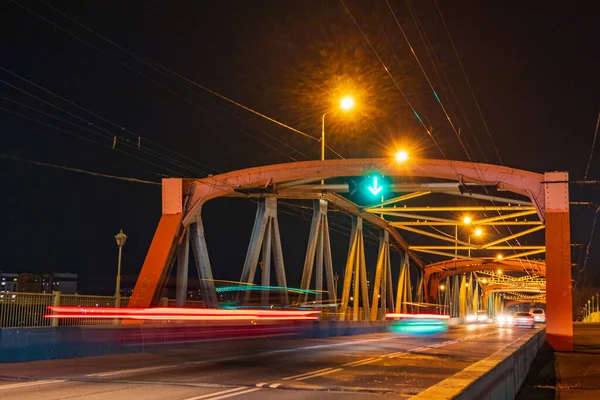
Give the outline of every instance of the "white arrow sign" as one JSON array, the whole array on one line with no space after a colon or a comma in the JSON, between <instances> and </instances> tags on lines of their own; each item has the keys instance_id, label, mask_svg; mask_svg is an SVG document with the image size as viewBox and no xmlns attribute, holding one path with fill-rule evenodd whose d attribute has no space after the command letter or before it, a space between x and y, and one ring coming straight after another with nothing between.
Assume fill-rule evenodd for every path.
<instances>
[{"instance_id":1,"label":"white arrow sign","mask_svg":"<svg viewBox=\"0 0 600 400\"><path fill-rule=\"evenodd\" d=\"M383 187L378 185L378 179L379 178L375 177L373 179L373 186L369 186L368 188L370 192L374 195L376 195L380 193L383 189Z\"/></svg>"}]
</instances>

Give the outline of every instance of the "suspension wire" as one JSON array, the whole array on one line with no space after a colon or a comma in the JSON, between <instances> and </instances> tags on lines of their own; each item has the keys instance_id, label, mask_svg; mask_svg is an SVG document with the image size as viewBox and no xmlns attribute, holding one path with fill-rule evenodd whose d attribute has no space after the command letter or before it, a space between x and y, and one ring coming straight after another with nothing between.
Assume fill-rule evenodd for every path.
<instances>
[{"instance_id":1,"label":"suspension wire","mask_svg":"<svg viewBox=\"0 0 600 400\"><path fill-rule=\"evenodd\" d=\"M475 141L478 149L482 156L483 159L487 164L488 160L474 131L459 100L439 59L436 54L433 46L430 41L428 36L410 0L405 0L420 37L424 45L425 50L431 62L434 71L441 85L442 90L446 98L450 98L447 93L442 80L442 76L464 120L467 127ZM473 155L473 151L468 140L464 140L468 149ZM461 134L460 126L459 128L459 134ZM458 113L454 112L455 116Z\"/></svg>"},{"instance_id":2,"label":"suspension wire","mask_svg":"<svg viewBox=\"0 0 600 400\"><path fill-rule=\"evenodd\" d=\"M386 0L386 3L405 39L413 55L425 77L432 91L444 113L447 119L455 133L469 160L472 164L480 179L483 180L482 177L481 170L474 162L461 139L459 132L456 129L444 107L419 59L401 25L388 0ZM428 56L437 74L437 70L435 68L435 64L427 48L427 45L419 29L417 21L413 16L417 30L425 47ZM493 223L492 226L498 235L502 236L498 228ZM512 229L508 226L505 226L511 235L513 235ZM408 6L412 14L410 3L406 0ZM485 192L489 196L488 190L484 187ZM516 242L520 245L520 240L516 238ZM432 52L435 57L435 52L432 48ZM492 139L492 144L495 149L495 145ZM479 143L475 135L474 136L478 144ZM512 248L511 244L507 242L510 247ZM514 254L518 253L513 249ZM486 213L483 213L485 217L487 217ZM465 120L468 122L465 114ZM526 258L529 262L529 259L526 255ZM495 204L493 200L491 204ZM502 214L498 211L498 215ZM460 107L460 102L457 101ZM527 273L529 274L527 270L524 268Z\"/></svg>"},{"instance_id":3,"label":"suspension wire","mask_svg":"<svg viewBox=\"0 0 600 400\"><path fill-rule=\"evenodd\" d=\"M589 240L587 245L586 248L585 256L583 266L579 271L580 275L585 269L586 268L592 242L594 234L597 219L599 211L600 211L600 206L597 206L594 216L592 227Z\"/></svg>"},{"instance_id":4,"label":"suspension wire","mask_svg":"<svg viewBox=\"0 0 600 400\"><path fill-rule=\"evenodd\" d=\"M426 72L400 23L388 0L386 0L386 3L395 20L397 25L406 41L413 55L425 77L434 95L458 139L469 160L473 166L480 180L483 180L481 170L474 162L464 144L459 133L442 103ZM492 226L498 235L502 236L498 228L493 223ZM512 229L508 226L507 227L510 235L514 235ZM434 65L428 50L427 53L433 65ZM421 38L426 48L426 44L421 34ZM488 190L484 187L487 195L489 196ZM520 245L520 241L516 238L517 243ZM497 215L502 215L499 210ZM511 244L507 242L510 247L512 248ZM518 253L513 249L514 254ZM526 255L526 258L529 262L529 259ZM495 204L493 200L491 204ZM418 25L416 30L419 30ZM529 274L526 268L525 271ZM483 215L487 217L486 213Z\"/></svg>"},{"instance_id":5,"label":"suspension wire","mask_svg":"<svg viewBox=\"0 0 600 400\"><path fill-rule=\"evenodd\" d=\"M101 177L131 182L147 184L158 185L162 184L159 182L144 180L138 178L118 176L95 172L77 168L47 163L18 157L0 153L0 158L23 162L29 163L40 166L55 168L72 172L81 173L93 176Z\"/></svg>"},{"instance_id":6,"label":"suspension wire","mask_svg":"<svg viewBox=\"0 0 600 400\"><path fill-rule=\"evenodd\" d=\"M112 146L98 141L90 138L86 136L83 136L73 132L47 123L3 107L0 107L0 110L4 111L22 118L36 123L81 139L107 148L112 149ZM173 173L177 175L179 173L166 167L157 164L124 151L118 148L114 148L114 150L134 158L143 162L165 170ZM167 175L161 174L154 172L156 174L163 177L170 177Z\"/></svg>"},{"instance_id":7,"label":"suspension wire","mask_svg":"<svg viewBox=\"0 0 600 400\"><path fill-rule=\"evenodd\" d=\"M451 127L459 141L460 144L468 158L470 162L473 162L469 153L466 148L460 135L441 100L436 91L429 77L419 59L405 32L400 23L388 0L385 0L388 7L391 13L394 18L396 23L408 45L411 52L424 75L426 80Z\"/></svg>"},{"instance_id":8,"label":"suspension wire","mask_svg":"<svg viewBox=\"0 0 600 400\"><path fill-rule=\"evenodd\" d=\"M412 82L405 70L393 46L389 37L385 32L384 26L370 0L367 0L368 3L380 29L380 31L384 37L389 48L393 55L396 62L397 63L404 78L408 83L410 91L414 94L416 100L416 104L423 114L423 119L430 125L430 120L426 114L425 109L420 99L416 94L418 94Z\"/></svg>"},{"instance_id":9,"label":"suspension wire","mask_svg":"<svg viewBox=\"0 0 600 400\"><path fill-rule=\"evenodd\" d=\"M583 192L584 182L587 180L588 174L592 160L594 153L595 146L599 128L600 122L600 113L599 111L597 121L593 138L592 145L588 161L584 175L581 185L581 189Z\"/></svg>"},{"instance_id":10,"label":"suspension wire","mask_svg":"<svg viewBox=\"0 0 600 400\"><path fill-rule=\"evenodd\" d=\"M386 71L413 111L444 157L454 171L456 176L460 181L460 177L456 169L450 161L445 155L438 143L435 140L429 129L424 125L422 120L395 80L372 44L343 0L340 0L353 22L359 30ZM444 107L437 93L433 87L416 54L389 3L388 0L385 1L402 33L414 56L422 70L439 104L443 110L447 119L457 136L462 147L470 161L474 166L476 172L482 181L481 172L476 165L475 166L462 140ZM497 227L493 225L494 228L500 236L502 236ZM512 229L508 228L512 235ZM524 266L525 271L529 274L529 273ZM516 239L518 244L520 242ZM498 212L500 216L502 214ZM511 246L510 243L506 242Z\"/></svg>"},{"instance_id":11,"label":"suspension wire","mask_svg":"<svg viewBox=\"0 0 600 400\"><path fill-rule=\"evenodd\" d=\"M75 118L80 120L87 125L89 125L107 133L107 136L93 129L83 126L74 123L31 106L25 104L4 96L0 96L0 98L46 116L63 122L70 125L89 132L98 136L112 140L117 136L110 132L102 128L95 125L91 122L86 120L40 98L16 87L0 79L0 83L3 83L37 99L46 104L58 109L63 112ZM138 146L130 141L125 139L122 144L127 147L133 148L157 158L169 161L171 164L196 172L199 170L185 166L177 161L163 156L160 154L147 149L138 148ZM207 174L204 170L199 172L203 174ZM176 176L181 173L176 172ZM113 142L113 147L116 148Z\"/></svg>"},{"instance_id":12,"label":"suspension wire","mask_svg":"<svg viewBox=\"0 0 600 400\"><path fill-rule=\"evenodd\" d=\"M142 138L139 134L128 129L83 107L78 104L51 91L19 75L12 71L0 66L0 70L1 70L35 87L50 95L63 101L74 107L87 113L113 126L122 132L132 135L136 138ZM144 141L154 145L168 152L172 153L200 166L200 167L209 169L218 172L211 167L196 160L170 149L165 146L144 137ZM124 141L129 139L123 138Z\"/></svg>"},{"instance_id":13,"label":"suspension wire","mask_svg":"<svg viewBox=\"0 0 600 400\"><path fill-rule=\"evenodd\" d=\"M438 13L439 14L446 32L451 43L454 53L455 54L464 77L479 114L481 118L486 131L494 149L496 155L500 163L500 165L504 165L503 161L496 146L492 135L484 116L469 79L465 69L451 35L442 13L437 0L435 2Z\"/></svg>"},{"instance_id":14,"label":"suspension wire","mask_svg":"<svg viewBox=\"0 0 600 400\"><path fill-rule=\"evenodd\" d=\"M291 127L237 102L189 79L178 74L156 63L151 62L138 56L106 38L64 13L42 0L39 0L43 3L79 25L89 31L93 33L139 60L150 66L154 65L185 81L237 106L290 130L316 141L321 140ZM206 109L192 102L188 99L173 91L126 64L120 61L86 41L73 34L67 30L31 10L15 0L10 1L60 30L85 44L133 72L139 75L172 94L195 106L203 111L208 112ZM70 104L91 114L127 132L139 137L140 136L88 110L41 87L30 82L30 83L39 88L62 99ZM24 118L84 139L90 141L101 144L92 140L62 129L25 116L3 108L0 108L6 111ZM192 161L197 162L187 157L154 142L146 140L173 153L186 158ZM325 146L331 151L340 158L344 160L343 156L330 146ZM25 80L12 72L0 67L3 70ZM223 122L225 121L213 114L218 119ZM213 168L203 164L204 166L217 171ZM272 149L281 153L278 149ZM297 214L287 213L296 216ZM336 232L344 234L343 232L338 231ZM153 67L155 71L159 70ZM139 159L145 162L147 160ZM230 183L229 186L234 187Z\"/></svg>"},{"instance_id":15,"label":"suspension wire","mask_svg":"<svg viewBox=\"0 0 600 400\"><path fill-rule=\"evenodd\" d=\"M13 3L50 24L56 28L76 39L97 51L114 61L120 64L129 70L137 74L151 82L162 89L183 100L189 104L202 111L212 115L218 120L236 130L250 137L277 152L294 161L298 161L297 160L278 149L258 139L254 136L242 129L232 124L213 113L182 95L174 91L127 64L117 59L94 45L72 33L68 30L53 22L44 17L23 5L16 0L9 0Z\"/></svg>"},{"instance_id":16,"label":"suspension wire","mask_svg":"<svg viewBox=\"0 0 600 400\"><path fill-rule=\"evenodd\" d=\"M368 38L366 34L360 26L352 13L344 1L345 0L340 0L346 11L379 61L397 89L411 109L416 117L443 157L448 163L458 177L460 177L456 169L444 152L430 130L425 124L423 120L396 80L377 51Z\"/></svg>"},{"instance_id":17,"label":"suspension wire","mask_svg":"<svg viewBox=\"0 0 600 400\"><path fill-rule=\"evenodd\" d=\"M172 77L174 76L207 92L228 102L278 125L301 135L315 141L321 140L292 127L229 98L209 88L179 74L159 64L139 55L104 36L48 3L42 0L39 1L71 21L115 47L142 63L148 66L156 72L176 82ZM345 159L342 155L326 144L327 148L340 158ZM173 75L171 76L167 75L166 73ZM14 2L15 0L10 0Z\"/></svg>"}]
</instances>

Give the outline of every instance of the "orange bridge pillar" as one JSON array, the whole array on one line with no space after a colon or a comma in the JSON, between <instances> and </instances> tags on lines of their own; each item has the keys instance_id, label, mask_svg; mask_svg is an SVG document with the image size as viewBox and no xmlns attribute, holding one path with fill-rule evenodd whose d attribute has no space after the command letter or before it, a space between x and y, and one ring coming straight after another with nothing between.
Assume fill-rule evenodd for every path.
<instances>
[{"instance_id":1,"label":"orange bridge pillar","mask_svg":"<svg viewBox=\"0 0 600 400\"><path fill-rule=\"evenodd\" d=\"M573 351L572 287L571 280L570 225L568 182L568 172L551 172L545 174L544 182L546 237L546 277L547 281L546 294L546 313L547 317L546 334L546 340L556 351Z\"/></svg>"}]
</instances>

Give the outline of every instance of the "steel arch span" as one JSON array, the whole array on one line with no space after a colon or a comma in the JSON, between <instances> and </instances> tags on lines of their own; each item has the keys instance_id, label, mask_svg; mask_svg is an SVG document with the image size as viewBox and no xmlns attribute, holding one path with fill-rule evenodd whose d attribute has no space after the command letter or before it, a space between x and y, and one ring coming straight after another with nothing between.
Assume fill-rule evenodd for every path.
<instances>
[{"instance_id":1,"label":"steel arch span","mask_svg":"<svg viewBox=\"0 0 600 400\"><path fill-rule=\"evenodd\" d=\"M424 269L425 298L429 299L432 303L437 296L439 282L447 277L470 272L483 271L495 271L499 269L503 271L525 272L531 274L535 274L546 277L546 265L544 262L527 260L495 260L483 261L458 259L456 260L447 260L432 264L426 265Z\"/></svg>"},{"instance_id":2,"label":"steel arch span","mask_svg":"<svg viewBox=\"0 0 600 400\"><path fill-rule=\"evenodd\" d=\"M461 186L469 185L492 186L498 190L511 192L531 199L523 208L513 206L477 208L483 210L515 211L511 217L536 214L541 222L521 220L513 222L503 221L503 216L477 220L482 224L500 224L537 225L520 233L484 244L473 244L457 240L462 250L494 250L496 245L545 228L546 247L542 249L516 254L513 258L546 252L546 273L548 284L547 312L548 316L547 339L556 349L567 350L572 348L572 327L568 177L568 173L556 172L542 174L501 166L458 161L419 159L411 159L401 163L387 159L359 159L298 162L249 168L199 179L183 179L175 178L163 180L162 216L148 252L129 306L146 307L156 298L175 259L179 248L192 241L194 253L203 275L212 278L202 223L201 212L204 203L217 197L247 197L304 199L334 201L346 212L360 219L359 228L363 219L388 232L391 242L395 242L418 266L424 265L415 252L427 252L448 257L447 246L413 249L399 236L398 229L420 234L426 233L413 227L424 222L417 221L408 223L390 222L376 215L399 214L397 209L386 210L383 205L375 210L358 206L335 194L327 185L306 190L310 184L334 178L361 176L376 172L385 176L398 177L431 178L457 182ZM273 204L257 214L264 221L255 226L259 235L264 235L265 229L273 234L273 250L279 263L280 278L285 282L278 233L278 224ZM430 218L430 225L457 224L445 218ZM246 261L250 264L257 259L261 243L254 243L252 257ZM396 201L432 192L431 190L400 196ZM507 201L502 198L470 194L474 198L485 198L492 201ZM424 207L412 207L413 211L430 211ZM321 212L321 219L326 227L326 215ZM186 258L184 251L180 251L182 258ZM428 233L431 238L437 235Z\"/></svg>"}]
</instances>

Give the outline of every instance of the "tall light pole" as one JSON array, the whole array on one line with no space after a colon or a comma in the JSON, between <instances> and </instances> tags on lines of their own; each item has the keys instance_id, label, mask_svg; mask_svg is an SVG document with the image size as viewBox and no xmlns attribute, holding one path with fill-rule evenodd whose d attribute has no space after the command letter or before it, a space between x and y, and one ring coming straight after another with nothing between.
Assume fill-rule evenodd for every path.
<instances>
[{"instance_id":1,"label":"tall light pole","mask_svg":"<svg viewBox=\"0 0 600 400\"><path fill-rule=\"evenodd\" d=\"M121 272L122 250L123 247L127 238L127 235L123 233L122 228L119 233L114 236L119 249L118 252L118 264L116 282L116 286L115 295L117 302L116 306L120 308L120 288Z\"/></svg>"},{"instance_id":2,"label":"tall light pole","mask_svg":"<svg viewBox=\"0 0 600 400\"><path fill-rule=\"evenodd\" d=\"M337 110L329 110L322 115L322 122L321 145L321 160L324 161L325 159L325 150L326 146L325 141L325 116L330 113ZM340 108L347 111L354 107L354 99L350 96L346 96L340 100Z\"/></svg>"}]
</instances>

